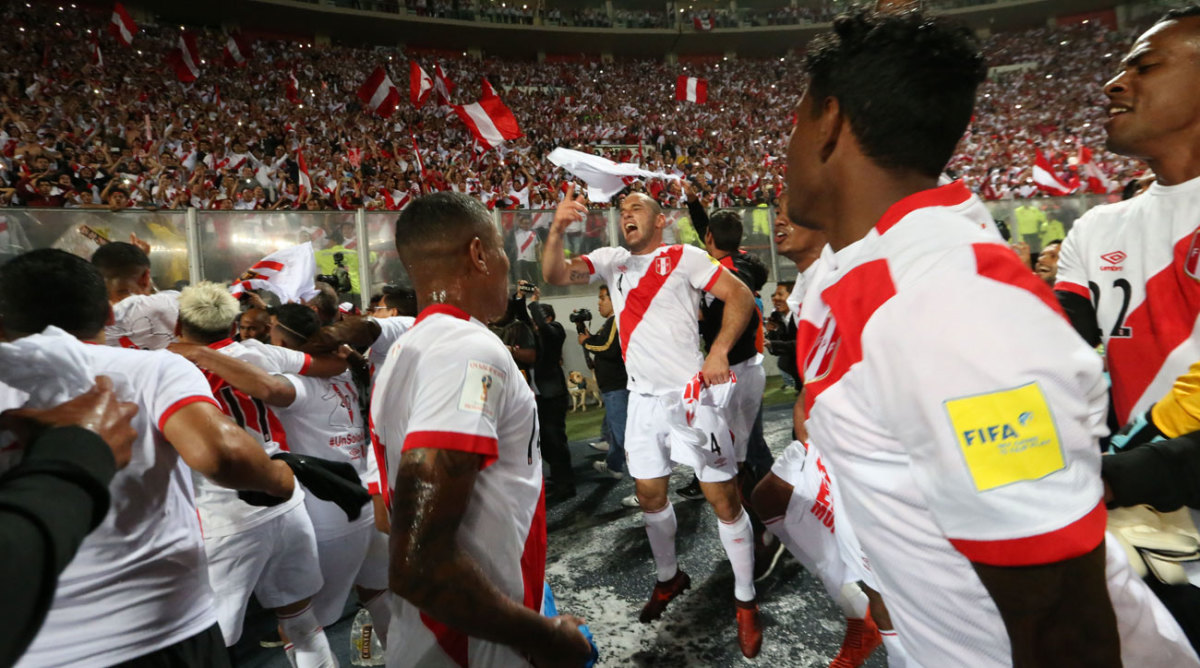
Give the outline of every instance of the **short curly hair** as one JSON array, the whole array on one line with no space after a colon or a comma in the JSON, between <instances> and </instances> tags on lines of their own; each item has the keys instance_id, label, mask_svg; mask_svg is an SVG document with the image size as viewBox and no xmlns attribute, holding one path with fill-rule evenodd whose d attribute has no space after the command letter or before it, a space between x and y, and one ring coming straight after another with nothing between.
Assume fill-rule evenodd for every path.
<instances>
[{"instance_id":1,"label":"short curly hair","mask_svg":"<svg viewBox=\"0 0 1200 668\"><path fill-rule=\"evenodd\" d=\"M809 93L814 99L814 113L818 113L824 100L835 97L865 154L883 168L912 170L931 177L940 174L971 119L977 86L986 78L987 68L974 36L962 25L929 18L918 12L882 13L862 11L835 18L832 31L814 40L805 59L809 82Z\"/></svg>"}]
</instances>

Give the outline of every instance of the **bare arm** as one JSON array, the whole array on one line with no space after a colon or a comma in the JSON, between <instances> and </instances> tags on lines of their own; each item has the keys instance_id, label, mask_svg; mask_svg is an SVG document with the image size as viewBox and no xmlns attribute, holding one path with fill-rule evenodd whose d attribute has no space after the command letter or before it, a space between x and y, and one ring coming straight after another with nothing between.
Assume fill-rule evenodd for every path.
<instances>
[{"instance_id":1,"label":"bare arm","mask_svg":"<svg viewBox=\"0 0 1200 668\"><path fill-rule=\"evenodd\" d=\"M576 626L583 621L570 617L547 618L502 594L482 572L477 564L458 544L457 532L470 500L482 457L476 454L442 449L420 448L403 453L396 476L391 525L389 589L437 620L469 636L512 646L520 652L535 657L537 664L581 665L591 651Z\"/></svg>"},{"instance_id":2,"label":"bare arm","mask_svg":"<svg viewBox=\"0 0 1200 668\"><path fill-rule=\"evenodd\" d=\"M543 278L552 285L586 285L590 279L590 271L585 261L577 257L567 261L564 256L563 245L563 236L566 228L572 223L583 218L587 213L585 198L574 194L574 184L570 184L563 198L558 205L544 245L542 258Z\"/></svg>"},{"instance_id":3,"label":"bare arm","mask_svg":"<svg viewBox=\"0 0 1200 668\"><path fill-rule=\"evenodd\" d=\"M245 430L239 427L210 402L195 402L185 406L170 416L162 428L162 432L190 468L221 486L239 490L258 491L282 498L290 498L294 489L294 478L291 470L285 462L271 460L266 453Z\"/></svg>"},{"instance_id":4,"label":"bare arm","mask_svg":"<svg viewBox=\"0 0 1200 668\"><path fill-rule=\"evenodd\" d=\"M1117 624L1105 580L1105 545L1103 541L1091 552L1072 559L1039 566L1003 567L972 563L973 567L999 609L1011 640L1013 665L1018 668L1058 664L1064 656L1071 656L1081 665L1104 667L1121 665Z\"/></svg>"},{"instance_id":5,"label":"bare arm","mask_svg":"<svg viewBox=\"0 0 1200 668\"><path fill-rule=\"evenodd\" d=\"M709 292L725 303L720 331L710 348L701 371L707 384L719 384L729 381L729 372L728 353L749 323L756 308L753 296L748 287L731 273L721 270L721 274Z\"/></svg>"}]
</instances>

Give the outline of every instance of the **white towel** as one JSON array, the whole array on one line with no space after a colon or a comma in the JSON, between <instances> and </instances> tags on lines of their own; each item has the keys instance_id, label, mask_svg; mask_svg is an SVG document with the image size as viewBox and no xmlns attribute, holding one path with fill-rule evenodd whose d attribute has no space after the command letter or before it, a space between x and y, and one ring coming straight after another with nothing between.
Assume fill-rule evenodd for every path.
<instances>
[{"instance_id":1,"label":"white towel","mask_svg":"<svg viewBox=\"0 0 1200 668\"><path fill-rule=\"evenodd\" d=\"M88 391L95 383L91 362L85 344L57 327L51 326L41 333L29 336L7 343L0 343L0 382L29 394L28 407L42 409L53 407Z\"/></svg>"},{"instance_id":2,"label":"white towel","mask_svg":"<svg viewBox=\"0 0 1200 668\"><path fill-rule=\"evenodd\" d=\"M635 178L658 178L679 180L678 176L668 173L645 170L635 163L617 163L602 157L569 149L556 148L546 157L549 161L583 180L588 186L588 199L593 202L607 203Z\"/></svg>"}]
</instances>

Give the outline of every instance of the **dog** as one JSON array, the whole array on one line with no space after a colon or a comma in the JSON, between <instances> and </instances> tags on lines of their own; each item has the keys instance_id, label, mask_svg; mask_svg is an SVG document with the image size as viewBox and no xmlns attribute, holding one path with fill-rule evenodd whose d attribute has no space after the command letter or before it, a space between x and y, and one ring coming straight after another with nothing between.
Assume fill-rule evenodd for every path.
<instances>
[{"instance_id":1,"label":"dog","mask_svg":"<svg viewBox=\"0 0 1200 668\"><path fill-rule=\"evenodd\" d=\"M581 371L571 371L568 375L568 383L572 404L571 412L587 411L587 399L589 395L595 398L596 404L600 407L604 406L594 376L585 376Z\"/></svg>"}]
</instances>

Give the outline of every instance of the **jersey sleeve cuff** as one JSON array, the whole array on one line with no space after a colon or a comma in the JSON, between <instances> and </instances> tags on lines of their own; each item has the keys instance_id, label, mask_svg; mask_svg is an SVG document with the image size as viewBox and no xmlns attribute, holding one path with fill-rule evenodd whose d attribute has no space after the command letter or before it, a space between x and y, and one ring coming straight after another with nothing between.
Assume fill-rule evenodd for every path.
<instances>
[{"instance_id":1,"label":"jersey sleeve cuff","mask_svg":"<svg viewBox=\"0 0 1200 668\"><path fill-rule=\"evenodd\" d=\"M428 448L459 451L483 456L480 466L480 470L485 469L498 459L498 442L496 438L459 432L443 431L420 431L408 434L403 443L402 452L422 448Z\"/></svg>"},{"instance_id":2,"label":"jersey sleeve cuff","mask_svg":"<svg viewBox=\"0 0 1200 668\"><path fill-rule=\"evenodd\" d=\"M313 361L311 354L304 353L304 361L299 371L299 375L307 375L312 365Z\"/></svg>"},{"instance_id":3,"label":"jersey sleeve cuff","mask_svg":"<svg viewBox=\"0 0 1200 668\"><path fill-rule=\"evenodd\" d=\"M721 275L724 271L723 267L718 265L712 276L705 285L703 289L705 292L709 292L715 285Z\"/></svg>"},{"instance_id":4,"label":"jersey sleeve cuff","mask_svg":"<svg viewBox=\"0 0 1200 668\"><path fill-rule=\"evenodd\" d=\"M951 545L972 562L994 566L1012 567L1042 565L1063 561L1081 556L1092 551L1103 541L1107 518L1107 512L1102 500L1095 507L1082 517L1059 529L1038 535L1020 538L987 541L956 539L950 538Z\"/></svg>"},{"instance_id":5,"label":"jersey sleeve cuff","mask_svg":"<svg viewBox=\"0 0 1200 668\"><path fill-rule=\"evenodd\" d=\"M377 482L370 482L367 487L368 494L372 496L379 495L381 492L380 484Z\"/></svg>"},{"instance_id":6,"label":"jersey sleeve cuff","mask_svg":"<svg viewBox=\"0 0 1200 668\"><path fill-rule=\"evenodd\" d=\"M1075 294L1086 299L1091 300L1091 294L1089 289L1083 286L1067 281L1057 281L1054 286L1054 291L1061 291Z\"/></svg>"},{"instance_id":7,"label":"jersey sleeve cuff","mask_svg":"<svg viewBox=\"0 0 1200 668\"><path fill-rule=\"evenodd\" d=\"M192 395L178 400L166 409L161 415L157 424L159 432L163 432L165 425L174 414L183 408L193 403L204 402L208 403L220 410L220 406L211 397L200 395Z\"/></svg>"},{"instance_id":8,"label":"jersey sleeve cuff","mask_svg":"<svg viewBox=\"0 0 1200 668\"><path fill-rule=\"evenodd\" d=\"M584 261L588 268L589 274L593 275L596 273L594 265L590 259L590 258L585 255L579 257Z\"/></svg>"}]
</instances>

